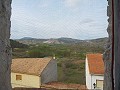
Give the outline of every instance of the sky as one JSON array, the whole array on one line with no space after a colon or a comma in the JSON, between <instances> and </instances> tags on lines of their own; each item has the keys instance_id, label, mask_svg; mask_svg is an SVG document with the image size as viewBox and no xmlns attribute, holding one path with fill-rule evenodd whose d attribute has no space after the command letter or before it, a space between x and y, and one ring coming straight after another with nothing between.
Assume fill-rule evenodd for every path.
<instances>
[{"instance_id":1,"label":"sky","mask_svg":"<svg viewBox=\"0 0 120 90\"><path fill-rule=\"evenodd\" d=\"M107 21L108 17L107 16L107 0L12 0L12 6L11 25L11 38L14 39L19 39L25 37L42 38L46 39L51 38L56 38L65 37L79 39L83 40L88 39L92 39L106 37L108 36L107 31L108 22Z\"/></svg>"}]
</instances>

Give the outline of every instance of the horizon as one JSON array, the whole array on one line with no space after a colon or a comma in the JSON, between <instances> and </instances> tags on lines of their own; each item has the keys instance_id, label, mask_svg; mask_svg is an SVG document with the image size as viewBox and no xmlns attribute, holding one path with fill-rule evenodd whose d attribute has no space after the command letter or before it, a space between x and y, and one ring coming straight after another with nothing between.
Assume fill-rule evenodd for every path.
<instances>
[{"instance_id":1,"label":"horizon","mask_svg":"<svg viewBox=\"0 0 120 90\"><path fill-rule=\"evenodd\" d=\"M44 39L51 38L65 37L83 40L89 39L93 39L105 37L108 37L107 28L108 24L107 19L107 1L105 0L90 0L92 1L86 0L59 0L61 1L51 0L15 0L12 2L12 6L11 27L11 39L19 39L26 36L36 38L46 38Z\"/></svg>"},{"instance_id":2,"label":"horizon","mask_svg":"<svg viewBox=\"0 0 120 90\"><path fill-rule=\"evenodd\" d=\"M28 37L21 37L23 38L13 39L11 40L18 40L26 38L31 39L59 39L63 38L70 39L83 40L91 40L98 39L107 38L109 37L103 37L91 39L80 39L72 38L64 37L52 38L40 38Z\"/></svg>"}]
</instances>

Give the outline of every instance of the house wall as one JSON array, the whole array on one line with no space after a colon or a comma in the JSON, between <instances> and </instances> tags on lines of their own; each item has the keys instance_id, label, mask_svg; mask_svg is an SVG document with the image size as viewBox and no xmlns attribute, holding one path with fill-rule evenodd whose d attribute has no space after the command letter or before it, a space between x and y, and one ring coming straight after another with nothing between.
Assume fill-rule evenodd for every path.
<instances>
[{"instance_id":1,"label":"house wall","mask_svg":"<svg viewBox=\"0 0 120 90\"><path fill-rule=\"evenodd\" d=\"M94 84L95 83L96 85L96 81L99 80L104 80L104 76L102 75L90 75L92 80L91 81L92 89L94 89L93 83ZM103 89L103 87L102 87L98 89ZM97 88L97 87L96 86L96 88Z\"/></svg>"},{"instance_id":2,"label":"house wall","mask_svg":"<svg viewBox=\"0 0 120 90\"><path fill-rule=\"evenodd\" d=\"M92 85L91 87L91 77L89 73L88 65L88 61L86 57L85 69L86 75L86 85L88 89L91 89Z\"/></svg>"},{"instance_id":3,"label":"house wall","mask_svg":"<svg viewBox=\"0 0 120 90\"><path fill-rule=\"evenodd\" d=\"M89 74L88 61L86 57L85 71L86 69L86 85L88 89L94 89L93 83L94 84L95 83L96 85L96 80L104 80L104 76L102 75L93 75ZM102 89L103 89L103 88L102 87Z\"/></svg>"},{"instance_id":4,"label":"house wall","mask_svg":"<svg viewBox=\"0 0 120 90\"><path fill-rule=\"evenodd\" d=\"M12 88L19 87L33 88L39 88L41 84L40 81L40 77L38 76L31 75L16 73L11 73L11 80ZM22 75L22 80L16 80L16 75Z\"/></svg>"},{"instance_id":5,"label":"house wall","mask_svg":"<svg viewBox=\"0 0 120 90\"><path fill-rule=\"evenodd\" d=\"M47 83L53 81L57 81L57 63L55 59L53 60L51 60L44 70L41 75L41 83Z\"/></svg>"}]
</instances>

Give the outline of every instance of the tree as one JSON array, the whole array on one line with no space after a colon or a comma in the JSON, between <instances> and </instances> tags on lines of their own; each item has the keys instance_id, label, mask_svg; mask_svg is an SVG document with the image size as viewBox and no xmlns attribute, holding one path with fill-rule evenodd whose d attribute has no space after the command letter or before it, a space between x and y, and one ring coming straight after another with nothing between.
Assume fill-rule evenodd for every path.
<instances>
[{"instance_id":1,"label":"tree","mask_svg":"<svg viewBox=\"0 0 120 90\"><path fill-rule=\"evenodd\" d=\"M10 67L11 69L11 50L9 38L10 38L10 30L11 24L10 20L11 12L11 0L0 0L0 90L9 90L13 89L11 87L11 82L10 77L11 71Z\"/></svg>"},{"instance_id":2,"label":"tree","mask_svg":"<svg viewBox=\"0 0 120 90\"><path fill-rule=\"evenodd\" d=\"M11 39L10 42L10 44L12 49L17 48L28 48L28 45L20 43L16 41Z\"/></svg>"}]
</instances>

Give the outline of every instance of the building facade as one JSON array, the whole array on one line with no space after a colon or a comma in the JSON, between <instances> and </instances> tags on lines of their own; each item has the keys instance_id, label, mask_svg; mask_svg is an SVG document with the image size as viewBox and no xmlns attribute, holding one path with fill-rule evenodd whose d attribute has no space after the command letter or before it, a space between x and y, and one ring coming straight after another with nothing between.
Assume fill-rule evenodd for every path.
<instances>
[{"instance_id":1,"label":"building facade","mask_svg":"<svg viewBox=\"0 0 120 90\"><path fill-rule=\"evenodd\" d=\"M57 81L57 64L55 59L47 58L23 58L19 59L13 59L12 61L11 72L12 70L11 75L11 80L12 88L22 87L27 88L40 88L41 85L49 82L56 81Z\"/></svg>"},{"instance_id":2,"label":"building facade","mask_svg":"<svg viewBox=\"0 0 120 90\"><path fill-rule=\"evenodd\" d=\"M104 74L104 66L102 56L102 54L87 54L86 57L86 64L85 62L86 66L85 68L86 72L86 83L87 89L101 89L102 90L103 88Z\"/></svg>"}]
</instances>

